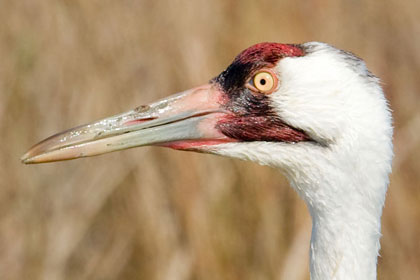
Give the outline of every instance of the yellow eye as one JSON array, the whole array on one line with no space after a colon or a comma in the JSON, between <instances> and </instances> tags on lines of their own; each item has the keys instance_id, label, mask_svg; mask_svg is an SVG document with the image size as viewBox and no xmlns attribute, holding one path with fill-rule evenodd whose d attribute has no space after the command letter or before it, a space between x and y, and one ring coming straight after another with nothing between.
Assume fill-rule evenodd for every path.
<instances>
[{"instance_id":1,"label":"yellow eye","mask_svg":"<svg viewBox=\"0 0 420 280\"><path fill-rule=\"evenodd\" d=\"M263 93L270 93L274 90L276 85L276 81L272 73L265 71L261 71L255 75L253 81L255 88L259 91Z\"/></svg>"}]
</instances>

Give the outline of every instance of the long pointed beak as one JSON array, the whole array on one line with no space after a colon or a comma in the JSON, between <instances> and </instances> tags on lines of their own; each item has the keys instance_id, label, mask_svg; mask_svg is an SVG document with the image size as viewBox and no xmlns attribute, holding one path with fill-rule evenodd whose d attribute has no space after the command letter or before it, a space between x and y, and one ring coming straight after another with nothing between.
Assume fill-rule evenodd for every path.
<instances>
[{"instance_id":1,"label":"long pointed beak","mask_svg":"<svg viewBox=\"0 0 420 280\"><path fill-rule=\"evenodd\" d=\"M216 127L217 122L229 113L222 109L222 92L215 86L209 84L176 94L152 104L141 106L133 110L85 125L79 126L52 136L33 146L21 159L24 164L37 163L66 160L97 155L139 146L154 145L168 146L173 148L187 150L199 150L203 146L226 142L234 141L221 133Z\"/></svg>"}]
</instances>

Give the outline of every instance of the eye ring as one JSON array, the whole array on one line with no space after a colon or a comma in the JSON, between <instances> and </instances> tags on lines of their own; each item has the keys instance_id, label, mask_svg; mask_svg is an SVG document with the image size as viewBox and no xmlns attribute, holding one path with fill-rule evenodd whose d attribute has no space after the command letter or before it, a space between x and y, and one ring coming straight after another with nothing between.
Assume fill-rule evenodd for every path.
<instances>
[{"instance_id":1,"label":"eye ring","mask_svg":"<svg viewBox=\"0 0 420 280\"><path fill-rule=\"evenodd\" d=\"M251 90L265 94L271 94L277 88L278 82L277 76L272 70L268 69L261 69L253 75L253 76L248 83L247 86Z\"/></svg>"}]
</instances>

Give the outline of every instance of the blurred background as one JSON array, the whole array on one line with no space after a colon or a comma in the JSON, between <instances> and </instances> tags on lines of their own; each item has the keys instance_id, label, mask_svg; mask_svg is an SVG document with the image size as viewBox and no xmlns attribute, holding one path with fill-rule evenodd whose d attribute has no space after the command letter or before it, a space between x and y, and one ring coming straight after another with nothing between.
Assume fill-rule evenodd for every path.
<instances>
[{"instance_id":1,"label":"blurred background","mask_svg":"<svg viewBox=\"0 0 420 280\"><path fill-rule=\"evenodd\" d=\"M24 166L18 159L32 145L51 134L84 123L118 113L206 82L226 67L240 51L257 42L270 41L288 43L323 41L355 53L366 60L368 67L380 78L393 110L395 130L395 157L391 182L383 215L382 246L379 262L379 279L420 279L420 81L420 2L395 0L377 1L346 1L326 0L304 1L162 0L156 1L66 0L1 0L0 9L0 279L289 279L309 279L308 256L311 222L305 206L278 171L251 163L208 155L182 152L161 148L139 148L92 158L51 164Z\"/></svg>"}]
</instances>

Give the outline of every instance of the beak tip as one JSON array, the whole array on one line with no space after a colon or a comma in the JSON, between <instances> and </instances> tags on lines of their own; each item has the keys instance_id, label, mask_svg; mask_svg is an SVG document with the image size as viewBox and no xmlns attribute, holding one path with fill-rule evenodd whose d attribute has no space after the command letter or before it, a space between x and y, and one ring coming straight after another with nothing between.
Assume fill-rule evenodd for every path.
<instances>
[{"instance_id":1,"label":"beak tip","mask_svg":"<svg viewBox=\"0 0 420 280\"><path fill-rule=\"evenodd\" d=\"M28 154L29 153L25 153L20 159L21 163L26 164L32 163L31 162L31 160Z\"/></svg>"},{"instance_id":2,"label":"beak tip","mask_svg":"<svg viewBox=\"0 0 420 280\"><path fill-rule=\"evenodd\" d=\"M32 155L34 154L30 151L33 149L30 150L25 153L25 154L20 157L20 160L22 164L30 164L37 163L36 158L35 160L36 156L37 155Z\"/></svg>"}]
</instances>

